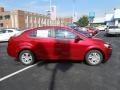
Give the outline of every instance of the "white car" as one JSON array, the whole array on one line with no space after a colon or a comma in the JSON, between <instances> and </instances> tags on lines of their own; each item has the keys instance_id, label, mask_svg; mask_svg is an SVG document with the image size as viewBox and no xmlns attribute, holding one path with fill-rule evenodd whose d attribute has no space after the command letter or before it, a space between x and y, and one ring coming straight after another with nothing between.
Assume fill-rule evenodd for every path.
<instances>
[{"instance_id":1,"label":"white car","mask_svg":"<svg viewBox=\"0 0 120 90\"><path fill-rule=\"evenodd\" d=\"M106 27L107 29L106 25L102 25L104 26L99 26L95 28L99 30L101 31L105 31Z\"/></svg>"},{"instance_id":2,"label":"white car","mask_svg":"<svg viewBox=\"0 0 120 90\"><path fill-rule=\"evenodd\" d=\"M1 29L0 32L0 42L3 41L8 41L10 37L15 35L16 34L20 32L19 30L15 29Z\"/></svg>"},{"instance_id":3,"label":"white car","mask_svg":"<svg viewBox=\"0 0 120 90\"><path fill-rule=\"evenodd\" d=\"M118 26L109 26L106 30L106 35L120 35L120 27Z\"/></svg>"}]
</instances>

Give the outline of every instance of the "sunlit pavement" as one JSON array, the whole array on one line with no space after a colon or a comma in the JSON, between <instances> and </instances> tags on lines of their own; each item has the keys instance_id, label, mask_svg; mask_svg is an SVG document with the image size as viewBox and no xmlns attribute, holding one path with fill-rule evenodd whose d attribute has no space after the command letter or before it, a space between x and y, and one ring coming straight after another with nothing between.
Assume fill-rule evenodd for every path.
<instances>
[{"instance_id":1,"label":"sunlit pavement","mask_svg":"<svg viewBox=\"0 0 120 90\"><path fill-rule=\"evenodd\" d=\"M0 82L0 90L120 90L120 37L108 37L104 36L104 32L100 32L96 37L98 37L103 39L106 41L111 43L113 48L113 53L109 61L98 66L89 66L81 62L63 61L50 62L46 61L47 62L42 61L38 62L35 66L17 74L6 79ZM5 43L0 43L0 78L6 77L5 76L15 72L24 68L26 68L27 67L21 64L22 63L17 62L12 58L7 55L6 50L7 46L7 42L3 42Z\"/></svg>"}]
</instances>

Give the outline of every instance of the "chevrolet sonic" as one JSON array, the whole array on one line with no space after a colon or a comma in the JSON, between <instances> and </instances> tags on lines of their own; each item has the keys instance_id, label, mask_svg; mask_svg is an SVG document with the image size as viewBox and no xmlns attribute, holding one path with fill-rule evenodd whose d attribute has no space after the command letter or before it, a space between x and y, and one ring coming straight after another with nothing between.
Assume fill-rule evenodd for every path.
<instances>
[{"instance_id":1,"label":"chevrolet sonic","mask_svg":"<svg viewBox=\"0 0 120 90\"><path fill-rule=\"evenodd\" d=\"M8 44L7 50L8 54L9 55L16 58L22 63L25 65L30 65L34 63L38 60L78 60L85 61L87 64L92 65L97 65L101 63L102 62L106 61L110 58L112 51L111 45L108 43L100 39L96 38L91 38L86 36L75 30L71 28L58 26L42 26L44 27L40 27L31 29L25 31L19 35L16 35L10 38Z\"/></svg>"}]
</instances>

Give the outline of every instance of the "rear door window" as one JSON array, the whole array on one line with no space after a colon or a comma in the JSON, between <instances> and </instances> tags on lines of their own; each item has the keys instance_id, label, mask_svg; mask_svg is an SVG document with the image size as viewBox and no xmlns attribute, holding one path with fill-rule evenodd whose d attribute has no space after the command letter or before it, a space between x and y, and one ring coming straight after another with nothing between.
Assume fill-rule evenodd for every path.
<instances>
[{"instance_id":1,"label":"rear door window","mask_svg":"<svg viewBox=\"0 0 120 90\"><path fill-rule=\"evenodd\" d=\"M30 33L31 38L32 37L36 37L45 38L51 37L51 29L45 29L43 30L37 30Z\"/></svg>"}]
</instances>

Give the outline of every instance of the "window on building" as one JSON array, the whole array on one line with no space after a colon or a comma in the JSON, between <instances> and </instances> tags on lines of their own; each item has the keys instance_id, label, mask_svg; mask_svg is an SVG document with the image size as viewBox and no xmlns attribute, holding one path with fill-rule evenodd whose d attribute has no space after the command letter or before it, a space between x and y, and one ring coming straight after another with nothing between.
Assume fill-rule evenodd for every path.
<instances>
[{"instance_id":1,"label":"window on building","mask_svg":"<svg viewBox=\"0 0 120 90\"><path fill-rule=\"evenodd\" d=\"M0 16L0 20L4 19L3 18L3 16Z\"/></svg>"},{"instance_id":2,"label":"window on building","mask_svg":"<svg viewBox=\"0 0 120 90\"><path fill-rule=\"evenodd\" d=\"M36 16L34 19L34 23L36 24L37 23Z\"/></svg>"},{"instance_id":3,"label":"window on building","mask_svg":"<svg viewBox=\"0 0 120 90\"><path fill-rule=\"evenodd\" d=\"M120 20L118 20L118 23L120 23Z\"/></svg>"},{"instance_id":4,"label":"window on building","mask_svg":"<svg viewBox=\"0 0 120 90\"><path fill-rule=\"evenodd\" d=\"M33 23L33 19L31 15L30 22L31 23Z\"/></svg>"},{"instance_id":5,"label":"window on building","mask_svg":"<svg viewBox=\"0 0 120 90\"><path fill-rule=\"evenodd\" d=\"M0 27L3 27L3 23L0 23Z\"/></svg>"},{"instance_id":6,"label":"window on building","mask_svg":"<svg viewBox=\"0 0 120 90\"><path fill-rule=\"evenodd\" d=\"M5 19L10 19L10 15L5 15L5 17L4 15Z\"/></svg>"}]
</instances>

